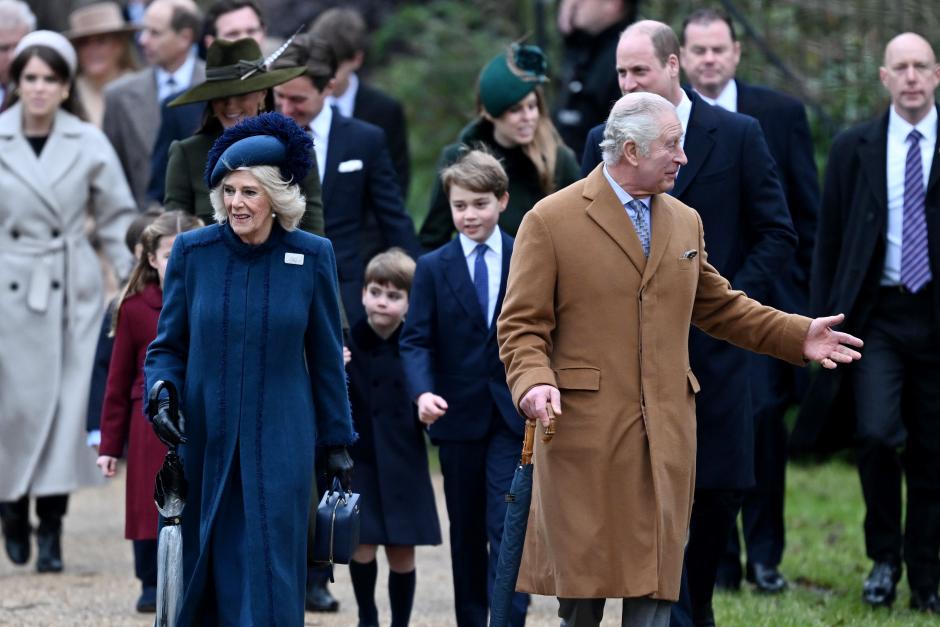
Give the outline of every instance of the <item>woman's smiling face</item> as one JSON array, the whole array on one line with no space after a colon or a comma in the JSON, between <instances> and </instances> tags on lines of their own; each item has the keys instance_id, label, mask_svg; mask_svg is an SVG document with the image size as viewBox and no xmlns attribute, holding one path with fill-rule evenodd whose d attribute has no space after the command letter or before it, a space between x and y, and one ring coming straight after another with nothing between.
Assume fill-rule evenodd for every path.
<instances>
[{"instance_id":1,"label":"woman's smiling face","mask_svg":"<svg viewBox=\"0 0 940 627\"><path fill-rule=\"evenodd\" d=\"M222 183L223 201L228 221L236 235L245 243L255 245L263 243L270 234L273 222L273 213L269 197L259 181L250 172L243 170L235 170L226 176Z\"/></svg>"},{"instance_id":2,"label":"woman's smiling face","mask_svg":"<svg viewBox=\"0 0 940 627\"><path fill-rule=\"evenodd\" d=\"M219 120L224 129L228 129L244 119L256 116L260 112L266 93L265 89L245 94L210 100L213 115Z\"/></svg>"}]
</instances>

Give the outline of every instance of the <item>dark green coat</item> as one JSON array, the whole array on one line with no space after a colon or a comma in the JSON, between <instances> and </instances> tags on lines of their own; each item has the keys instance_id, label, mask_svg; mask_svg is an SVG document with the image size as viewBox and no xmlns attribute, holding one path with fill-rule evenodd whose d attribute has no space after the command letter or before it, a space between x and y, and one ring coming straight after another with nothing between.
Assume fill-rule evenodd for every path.
<instances>
[{"instance_id":1,"label":"dark green coat","mask_svg":"<svg viewBox=\"0 0 940 627\"><path fill-rule=\"evenodd\" d=\"M181 209L194 214L208 225L215 223L214 213L209 198L209 191L204 181L204 174L208 153L212 145L221 133L197 133L189 138L171 143L167 168L164 204L165 210ZM306 198L306 211L299 225L302 230L324 236L324 220L319 177L314 154L314 165L304 182L303 191Z\"/></svg>"},{"instance_id":2,"label":"dark green coat","mask_svg":"<svg viewBox=\"0 0 940 627\"><path fill-rule=\"evenodd\" d=\"M520 147L504 148L493 139L493 124L481 118L477 118L462 130L457 143L445 146L436 168L438 173L455 162L463 147L473 148L482 143L492 153L500 159L509 179L509 200L507 208L500 216L499 223L500 229L511 236L515 235L524 214L546 195L541 188L537 171L533 163ZM434 182L429 211L419 233L420 244L427 250L435 249L444 244L452 238L454 230L449 204L438 175ZM561 143L557 152L554 182L557 191L580 179L580 167L572 151Z\"/></svg>"}]
</instances>

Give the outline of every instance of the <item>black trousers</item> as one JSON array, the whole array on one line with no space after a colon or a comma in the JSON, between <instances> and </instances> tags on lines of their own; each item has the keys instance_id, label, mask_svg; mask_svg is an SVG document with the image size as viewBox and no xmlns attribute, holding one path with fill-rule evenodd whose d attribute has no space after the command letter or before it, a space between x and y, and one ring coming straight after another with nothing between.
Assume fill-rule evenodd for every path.
<instances>
[{"instance_id":1,"label":"black trousers","mask_svg":"<svg viewBox=\"0 0 940 627\"><path fill-rule=\"evenodd\" d=\"M679 602L672 607L671 625L684 627L689 625L702 626L714 624L712 600L719 562L726 550L726 540L729 536L743 499L743 492L739 490L712 490L696 488L690 523L689 541L686 547Z\"/></svg>"},{"instance_id":2,"label":"black trousers","mask_svg":"<svg viewBox=\"0 0 940 627\"><path fill-rule=\"evenodd\" d=\"M35 508L36 514L39 519L39 530L57 533L61 530L62 520L67 511L69 494L54 495L35 497ZM29 509L29 497L25 495L16 501L0 503L0 515L6 521L22 521L28 525Z\"/></svg>"},{"instance_id":3,"label":"black trousers","mask_svg":"<svg viewBox=\"0 0 940 627\"><path fill-rule=\"evenodd\" d=\"M135 575L140 581L143 588L155 588L157 584L158 573L157 569L158 540L132 540L135 570Z\"/></svg>"},{"instance_id":4,"label":"black trousers","mask_svg":"<svg viewBox=\"0 0 940 627\"><path fill-rule=\"evenodd\" d=\"M857 416L856 439L858 469L866 507L864 527L867 554L873 561L906 562L911 589L936 593L940 578L940 334L935 323L932 290L937 289L936 280L917 294L908 294L897 288L881 288L876 306L862 335L865 344L863 360L852 366L851 376ZM902 474L907 478L907 508L906 523L902 535L901 490Z\"/></svg>"}]
</instances>

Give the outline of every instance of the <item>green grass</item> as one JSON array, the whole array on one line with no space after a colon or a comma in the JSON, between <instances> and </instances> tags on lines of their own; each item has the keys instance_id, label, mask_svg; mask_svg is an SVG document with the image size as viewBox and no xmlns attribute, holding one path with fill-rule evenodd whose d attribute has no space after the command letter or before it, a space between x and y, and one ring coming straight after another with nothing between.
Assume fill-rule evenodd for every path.
<instances>
[{"instance_id":1,"label":"green grass","mask_svg":"<svg viewBox=\"0 0 940 627\"><path fill-rule=\"evenodd\" d=\"M815 466L791 465L788 470L786 513L787 545L781 570L791 583L789 589L779 596L758 595L746 583L739 593L717 593L714 602L716 621L719 625L762 626L799 626L871 625L900 626L937 625L940 621L907 609L909 596L906 579L902 579L894 609L873 611L861 601L861 585L871 566L865 554L862 527L864 509L857 474L853 466L841 461L834 461L825 465Z\"/></svg>"}]
</instances>

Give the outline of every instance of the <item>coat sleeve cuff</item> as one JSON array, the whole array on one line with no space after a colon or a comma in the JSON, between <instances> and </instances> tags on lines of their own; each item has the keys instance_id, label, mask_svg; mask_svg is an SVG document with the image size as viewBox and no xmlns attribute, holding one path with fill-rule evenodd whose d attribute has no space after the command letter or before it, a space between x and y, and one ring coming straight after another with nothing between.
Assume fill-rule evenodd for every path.
<instances>
[{"instance_id":1,"label":"coat sleeve cuff","mask_svg":"<svg viewBox=\"0 0 940 627\"><path fill-rule=\"evenodd\" d=\"M514 404L519 410L521 400L530 389L538 385L549 385L557 388L557 383L554 371L550 368L544 367L540 367L528 371L520 375L514 383L512 387Z\"/></svg>"},{"instance_id":2,"label":"coat sleeve cuff","mask_svg":"<svg viewBox=\"0 0 940 627\"><path fill-rule=\"evenodd\" d=\"M797 366L803 366L808 363L803 354L803 345L809 329L812 319L801 315L791 314L786 322L783 330L779 336L778 353L781 358Z\"/></svg>"}]
</instances>

